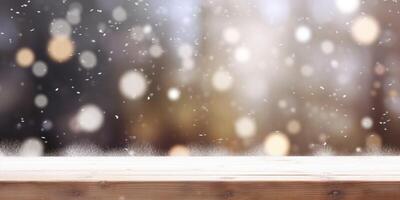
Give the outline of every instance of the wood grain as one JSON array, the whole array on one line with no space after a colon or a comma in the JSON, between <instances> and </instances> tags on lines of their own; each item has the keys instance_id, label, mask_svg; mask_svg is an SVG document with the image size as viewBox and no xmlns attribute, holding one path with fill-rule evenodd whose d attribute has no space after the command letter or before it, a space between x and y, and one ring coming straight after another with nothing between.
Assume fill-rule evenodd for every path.
<instances>
[{"instance_id":1,"label":"wood grain","mask_svg":"<svg viewBox=\"0 0 400 200\"><path fill-rule=\"evenodd\" d=\"M0 159L0 200L67 200L71 199L106 200L158 200L181 199L185 200L210 199L230 199L234 200L251 199L323 199L366 200L388 199L393 200L400 199L400 158L396 157L178 157L62 157L26 158L4 157Z\"/></svg>"}]
</instances>

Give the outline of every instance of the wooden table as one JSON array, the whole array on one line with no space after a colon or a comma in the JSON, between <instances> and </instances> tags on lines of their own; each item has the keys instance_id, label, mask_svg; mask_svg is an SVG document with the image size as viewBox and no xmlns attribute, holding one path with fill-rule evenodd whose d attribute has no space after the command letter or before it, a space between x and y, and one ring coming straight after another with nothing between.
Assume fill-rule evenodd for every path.
<instances>
[{"instance_id":1,"label":"wooden table","mask_svg":"<svg viewBox=\"0 0 400 200\"><path fill-rule=\"evenodd\" d=\"M284 200L288 199L303 200L325 199L362 200L400 200L400 157L372 157L363 157L25 157L0 157L0 200L62 200L71 199L108 200L164 200L177 199L181 200L226 199L271 199Z\"/></svg>"}]
</instances>

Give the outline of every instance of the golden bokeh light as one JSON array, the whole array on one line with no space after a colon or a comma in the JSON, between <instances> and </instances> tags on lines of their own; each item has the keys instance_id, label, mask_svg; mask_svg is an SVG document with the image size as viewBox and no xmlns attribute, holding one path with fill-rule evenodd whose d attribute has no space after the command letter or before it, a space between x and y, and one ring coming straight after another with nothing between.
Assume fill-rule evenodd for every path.
<instances>
[{"instance_id":1,"label":"golden bokeh light","mask_svg":"<svg viewBox=\"0 0 400 200\"><path fill-rule=\"evenodd\" d=\"M294 120L291 120L287 123L286 128L288 132L288 133L293 134L298 134L301 130L301 124L298 120L292 119Z\"/></svg>"},{"instance_id":2,"label":"golden bokeh light","mask_svg":"<svg viewBox=\"0 0 400 200\"><path fill-rule=\"evenodd\" d=\"M250 138L256 135L257 131L257 127L256 123L254 119L250 117L244 116L245 117L241 117L235 121L234 128L235 128L235 132L238 137L243 139Z\"/></svg>"},{"instance_id":3,"label":"golden bokeh light","mask_svg":"<svg viewBox=\"0 0 400 200\"><path fill-rule=\"evenodd\" d=\"M360 45L366 46L369 45L373 44L378 38L380 34L381 30L380 29L379 23L374 17L370 16L360 16L354 20L354 23L352 24L351 31L352 38Z\"/></svg>"},{"instance_id":4,"label":"golden bokeh light","mask_svg":"<svg viewBox=\"0 0 400 200\"><path fill-rule=\"evenodd\" d=\"M169 150L168 155L171 156L188 156L190 155L190 151L186 146L182 145L176 145L174 146Z\"/></svg>"},{"instance_id":5,"label":"golden bokeh light","mask_svg":"<svg viewBox=\"0 0 400 200\"><path fill-rule=\"evenodd\" d=\"M68 37L64 36L55 36L49 41L47 50L50 57L50 58L56 62L62 63L67 61L73 56L75 48L73 41Z\"/></svg>"},{"instance_id":6,"label":"golden bokeh light","mask_svg":"<svg viewBox=\"0 0 400 200\"><path fill-rule=\"evenodd\" d=\"M232 87L233 83L233 78L229 72L222 69L220 69L213 74L212 79L212 85L217 91L221 91L221 92L229 90Z\"/></svg>"},{"instance_id":7,"label":"golden bokeh light","mask_svg":"<svg viewBox=\"0 0 400 200\"><path fill-rule=\"evenodd\" d=\"M30 67L33 63L35 59L35 55L33 51L30 48L24 47L20 49L19 49L17 53L16 54L16 62L18 66L25 68Z\"/></svg>"},{"instance_id":8,"label":"golden bokeh light","mask_svg":"<svg viewBox=\"0 0 400 200\"><path fill-rule=\"evenodd\" d=\"M290 148L290 142L288 137L284 134L278 131L276 131L271 133L265 138L264 143L264 153L271 156L284 156L289 154Z\"/></svg>"}]
</instances>

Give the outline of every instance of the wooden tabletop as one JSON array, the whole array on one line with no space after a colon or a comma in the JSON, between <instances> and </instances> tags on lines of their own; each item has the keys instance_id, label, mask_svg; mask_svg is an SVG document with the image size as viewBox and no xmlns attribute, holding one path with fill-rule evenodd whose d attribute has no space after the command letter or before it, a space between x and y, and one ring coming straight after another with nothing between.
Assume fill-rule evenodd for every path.
<instances>
[{"instance_id":1,"label":"wooden tabletop","mask_svg":"<svg viewBox=\"0 0 400 200\"><path fill-rule=\"evenodd\" d=\"M349 181L400 181L400 157L389 157L385 156L379 157L287 157L263 157L258 157L24 157L0 157L0 181L283 181L287 180L304 181L328 181L332 180Z\"/></svg>"},{"instance_id":2,"label":"wooden tabletop","mask_svg":"<svg viewBox=\"0 0 400 200\"><path fill-rule=\"evenodd\" d=\"M185 199L189 200L212 199L304 199L346 199L353 200L400 199L400 157L386 156L374 157L265 157L258 157L24 157L0 157L0 199L15 200L57 199L58 200L81 199L100 200L104 199L127 200Z\"/></svg>"}]
</instances>

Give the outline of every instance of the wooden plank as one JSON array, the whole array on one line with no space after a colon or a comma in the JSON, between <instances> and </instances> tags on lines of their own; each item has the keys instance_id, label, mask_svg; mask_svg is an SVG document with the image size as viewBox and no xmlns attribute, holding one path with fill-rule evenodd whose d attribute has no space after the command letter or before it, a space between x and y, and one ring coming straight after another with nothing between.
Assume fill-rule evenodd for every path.
<instances>
[{"instance_id":1,"label":"wooden plank","mask_svg":"<svg viewBox=\"0 0 400 200\"><path fill-rule=\"evenodd\" d=\"M104 182L100 183L64 182L51 183L47 182L20 182L18 183L0 183L0 198L6 200L74 200L78 199L97 200L169 200L177 199L180 200L218 200L223 199L240 200L247 199L284 200L288 199L292 200L317 200L321 199L326 200L336 199L351 200L395 200L400 199L400 182L393 183L387 182L382 183L374 182L370 183L364 182Z\"/></svg>"},{"instance_id":2,"label":"wooden plank","mask_svg":"<svg viewBox=\"0 0 400 200\"><path fill-rule=\"evenodd\" d=\"M183 199L193 200L200 199L319 199L360 199L364 200L375 199L400 199L400 158L396 157L53 157L31 158L0 157L0 199L15 200L50 199L48 200L81 199L106 200Z\"/></svg>"},{"instance_id":3,"label":"wooden plank","mask_svg":"<svg viewBox=\"0 0 400 200\"><path fill-rule=\"evenodd\" d=\"M332 180L355 181L395 181L400 180L400 157L38 157L29 157L25 158L15 157L0 157L0 181L67 181L78 182L93 181L281 181L285 180L296 181L328 181Z\"/></svg>"}]
</instances>

